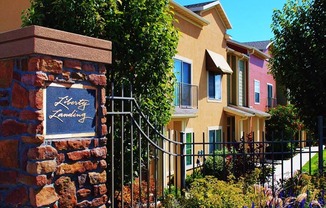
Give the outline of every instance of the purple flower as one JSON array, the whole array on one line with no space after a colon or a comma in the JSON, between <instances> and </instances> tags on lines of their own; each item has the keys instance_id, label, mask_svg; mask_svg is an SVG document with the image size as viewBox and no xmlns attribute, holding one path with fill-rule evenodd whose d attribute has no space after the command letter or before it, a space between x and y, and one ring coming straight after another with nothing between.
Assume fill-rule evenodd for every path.
<instances>
[{"instance_id":1,"label":"purple flower","mask_svg":"<svg viewBox=\"0 0 326 208\"><path fill-rule=\"evenodd\" d=\"M306 200L307 199L303 199L299 204L299 208L304 208L304 207Z\"/></svg>"}]
</instances>

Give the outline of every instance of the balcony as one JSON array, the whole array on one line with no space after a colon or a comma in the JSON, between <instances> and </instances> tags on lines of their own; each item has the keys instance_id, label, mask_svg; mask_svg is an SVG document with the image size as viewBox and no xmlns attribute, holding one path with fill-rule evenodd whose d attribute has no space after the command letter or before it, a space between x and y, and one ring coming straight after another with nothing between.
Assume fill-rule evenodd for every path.
<instances>
[{"instance_id":1,"label":"balcony","mask_svg":"<svg viewBox=\"0 0 326 208\"><path fill-rule=\"evenodd\" d=\"M174 95L174 101L175 111L173 117L195 117L198 110L198 86L189 84L183 83L178 82L175 86Z\"/></svg>"}]
</instances>

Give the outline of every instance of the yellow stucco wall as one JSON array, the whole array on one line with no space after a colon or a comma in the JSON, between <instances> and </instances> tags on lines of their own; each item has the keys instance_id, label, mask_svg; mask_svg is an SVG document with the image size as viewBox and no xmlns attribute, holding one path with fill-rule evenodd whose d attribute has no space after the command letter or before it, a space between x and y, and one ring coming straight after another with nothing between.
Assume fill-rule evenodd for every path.
<instances>
[{"instance_id":1,"label":"yellow stucco wall","mask_svg":"<svg viewBox=\"0 0 326 208\"><path fill-rule=\"evenodd\" d=\"M193 118L174 119L170 122L179 121L183 121L183 130L188 129L192 129L195 134L195 139L198 143L203 141L203 131L208 139L208 127L222 127L222 139L226 131L226 117L223 111L223 107L227 105L227 76L225 73L222 77L222 101L218 102L208 101L208 73L206 69L206 57L205 53L206 49L222 55L226 60L226 43L225 36L226 30L215 9L211 9L202 14L203 19L208 20L209 24L201 28L177 16L178 21L174 24L179 30L181 34L177 50L177 55L183 57L192 61L192 84L199 86L199 96L197 117ZM203 150L202 146L196 146L194 152L196 154L198 150ZM207 154L208 149L208 144L205 149Z\"/></svg>"},{"instance_id":2,"label":"yellow stucco wall","mask_svg":"<svg viewBox=\"0 0 326 208\"><path fill-rule=\"evenodd\" d=\"M30 4L29 0L0 0L0 32L3 32L20 28L21 26L21 17L22 11L28 8L29 8Z\"/></svg>"}]
</instances>

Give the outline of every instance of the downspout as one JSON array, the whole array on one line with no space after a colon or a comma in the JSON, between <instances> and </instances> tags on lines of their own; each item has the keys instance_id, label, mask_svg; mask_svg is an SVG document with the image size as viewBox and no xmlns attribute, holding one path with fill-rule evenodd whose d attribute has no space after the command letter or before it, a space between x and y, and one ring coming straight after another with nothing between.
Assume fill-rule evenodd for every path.
<instances>
[{"instance_id":1,"label":"downspout","mask_svg":"<svg viewBox=\"0 0 326 208\"><path fill-rule=\"evenodd\" d=\"M239 58L239 60L244 60L245 58L245 56L242 52L241 55L242 57Z\"/></svg>"},{"instance_id":2,"label":"downspout","mask_svg":"<svg viewBox=\"0 0 326 208\"><path fill-rule=\"evenodd\" d=\"M250 122L249 131L252 132L253 130L253 125L252 127L253 123L253 117L250 118Z\"/></svg>"},{"instance_id":3,"label":"downspout","mask_svg":"<svg viewBox=\"0 0 326 208\"><path fill-rule=\"evenodd\" d=\"M253 54L254 54L255 49L253 48L249 48L248 50L250 55ZM251 51L250 52L250 50L251 50Z\"/></svg>"}]
</instances>

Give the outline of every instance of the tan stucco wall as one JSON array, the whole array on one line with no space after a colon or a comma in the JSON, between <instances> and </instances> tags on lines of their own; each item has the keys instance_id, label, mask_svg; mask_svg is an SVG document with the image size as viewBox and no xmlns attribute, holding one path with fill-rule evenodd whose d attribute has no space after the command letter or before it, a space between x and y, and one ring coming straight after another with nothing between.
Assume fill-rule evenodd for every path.
<instances>
[{"instance_id":1,"label":"tan stucco wall","mask_svg":"<svg viewBox=\"0 0 326 208\"><path fill-rule=\"evenodd\" d=\"M212 51L221 55L226 59L226 43L224 36L226 30L218 16L216 10L212 9L203 14L203 18L209 21L210 24L201 28L190 23L182 18L178 18L178 22L174 24L179 30L181 35L179 41L177 55L183 57L192 61L192 85L198 85L199 91L198 112L196 118L187 118L183 119L183 130L188 129L192 129L195 134L195 139L198 143L203 141L203 131L207 137L206 141L208 142L208 127L222 127L222 139L226 131L226 116L223 112L223 107L227 105L227 76L226 74L222 76L222 102L216 102L208 101L207 83L208 83L207 77L205 49L207 49ZM197 146L194 151L195 154L199 150L203 149L202 146ZM206 150L206 154L208 150L208 144ZM172 118L172 122L176 120Z\"/></svg>"},{"instance_id":2,"label":"tan stucco wall","mask_svg":"<svg viewBox=\"0 0 326 208\"><path fill-rule=\"evenodd\" d=\"M30 4L29 0L0 0L0 33L2 32L20 28L21 26L21 17L22 11L28 8L29 8Z\"/></svg>"}]
</instances>

